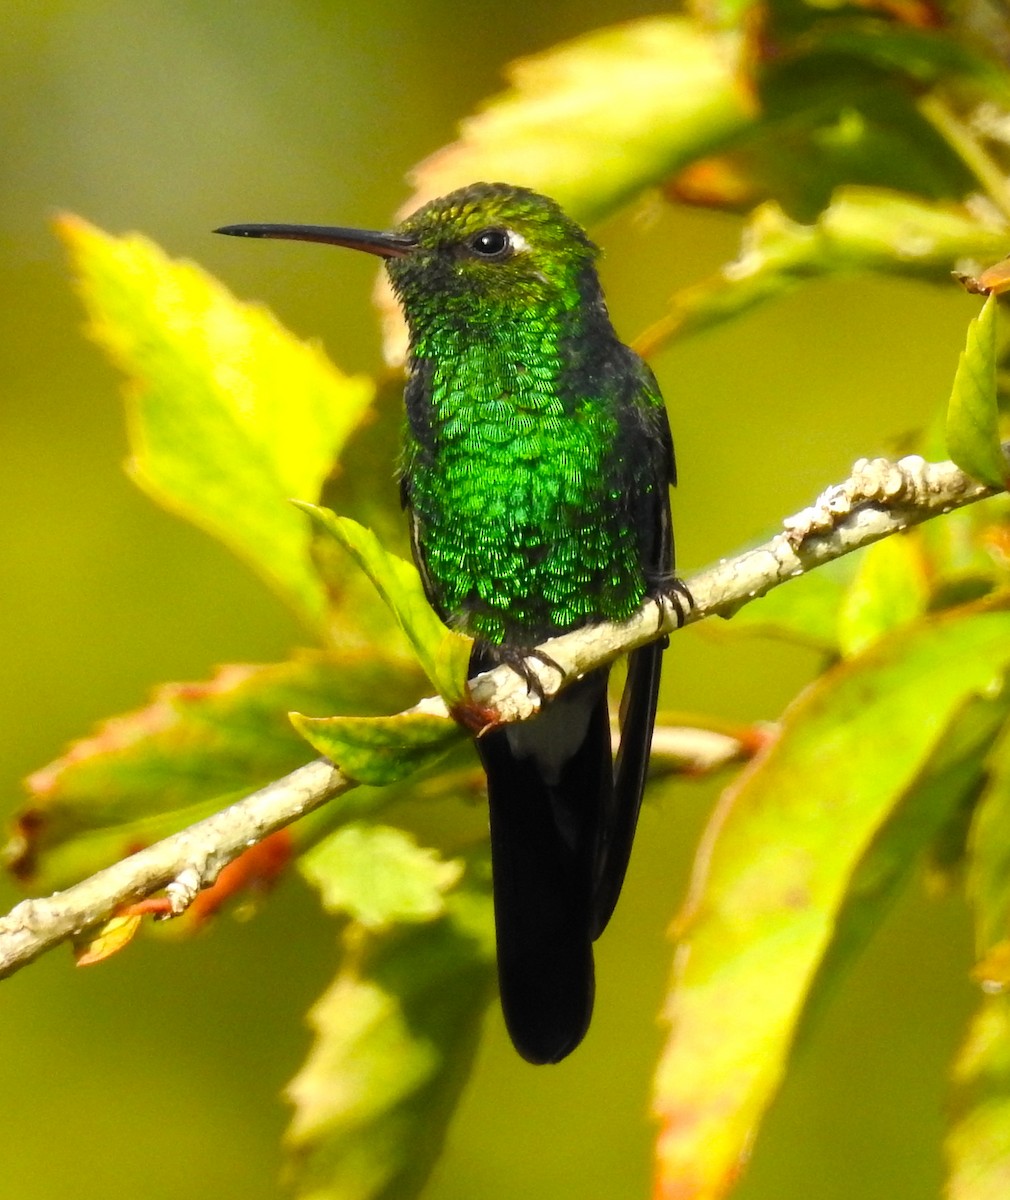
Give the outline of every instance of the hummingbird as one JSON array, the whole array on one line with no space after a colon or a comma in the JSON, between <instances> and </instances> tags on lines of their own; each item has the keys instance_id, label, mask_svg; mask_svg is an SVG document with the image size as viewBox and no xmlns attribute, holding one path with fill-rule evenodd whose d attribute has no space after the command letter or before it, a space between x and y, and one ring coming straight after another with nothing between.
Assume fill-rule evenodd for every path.
<instances>
[{"instance_id":1,"label":"hummingbird","mask_svg":"<svg viewBox=\"0 0 1010 1200\"><path fill-rule=\"evenodd\" d=\"M675 577L669 489L675 482L674 452L666 408L651 368L615 334L595 267L599 249L554 200L523 187L479 181L426 204L389 231L310 225L250 224L225 226L216 233L322 242L381 257L409 329L400 497L409 522L413 556L430 603L446 624L474 638L469 677L508 662L536 687L524 660L545 639L590 623L628 619L648 598L670 597L681 618L690 595ZM575 680L528 721L486 728L475 741L487 777L498 973L504 1020L516 1050L530 1063L558 1063L581 1042L589 1026L595 994L593 944L608 923L624 881L642 798L654 726L664 642L657 641L631 652L620 710L621 740L612 755L607 666Z\"/></svg>"}]
</instances>

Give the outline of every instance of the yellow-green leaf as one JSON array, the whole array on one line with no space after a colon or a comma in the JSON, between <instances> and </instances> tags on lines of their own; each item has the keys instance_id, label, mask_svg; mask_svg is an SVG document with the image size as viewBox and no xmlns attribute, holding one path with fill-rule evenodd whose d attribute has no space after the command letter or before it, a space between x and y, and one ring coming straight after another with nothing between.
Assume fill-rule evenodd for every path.
<instances>
[{"instance_id":1,"label":"yellow-green leaf","mask_svg":"<svg viewBox=\"0 0 1010 1200\"><path fill-rule=\"evenodd\" d=\"M960 356L947 414L947 444L951 459L969 475L994 487L1004 488L1009 473L1000 445L997 402L996 328L997 297L991 294L986 300L979 316L970 323L965 348Z\"/></svg>"},{"instance_id":2,"label":"yellow-green leaf","mask_svg":"<svg viewBox=\"0 0 1010 1200\"><path fill-rule=\"evenodd\" d=\"M445 895L463 876L463 864L460 860L443 861L434 850L420 847L410 835L396 828L352 823L332 833L302 858L299 869L319 891L327 911L348 915L365 927L372 929L403 922L421 922L433 920L445 912Z\"/></svg>"},{"instance_id":3,"label":"yellow-green leaf","mask_svg":"<svg viewBox=\"0 0 1010 1200\"><path fill-rule=\"evenodd\" d=\"M316 1037L308 1059L287 1092L296 1109L285 1142L290 1155L289 1177L298 1200L409 1200L419 1194L441 1149L445 1131L468 1074L477 1045L483 1013L493 993L494 969L493 929L488 867L483 859L467 865L464 877L445 894L440 914L427 921L410 920L373 931L353 921L343 935L343 957L336 978L309 1016ZM401 861L398 849L388 865Z\"/></svg>"},{"instance_id":4,"label":"yellow-green leaf","mask_svg":"<svg viewBox=\"0 0 1010 1200\"><path fill-rule=\"evenodd\" d=\"M410 711L387 717L362 718L338 716L314 718L291 712L290 718L298 731L318 752L331 760L348 776L361 783L380 786L396 782L435 763L465 738L464 730L450 718L414 711Z\"/></svg>"},{"instance_id":5,"label":"yellow-green leaf","mask_svg":"<svg viewBox=\"0 0 1010 1200\"><path fill-rule=\"evenodd\" d=\"M331 510L300 502L299 507L310 516L317 527L347 550L371 580L411 643L426 674L449 704L458 703L464 697L471 646L471 640L448 630L428 603L420 577L413 564L385 550L373 533L351 519L337 516Z\"/></svg>"},{"instance_id":6,"label":"yellow-green leaf","mask_svg":"<svg viewBox=\"0 0 1010 1200\"><path fill-rule=\"evenodd\" d=\"M210 681L162 685L146 707L105 721L92 736L73 743L64 755L28 777L29 803L16 815L13 835L5 850L6 860L22 881L40 890L61 887L108 865L136 847L150 843L222 807L235 798L289 772L306 761L311 752L286 717L291 709L320 715L340 711L354 716L372 712L377 703L406 706L416 696L423 677L385 659L374 649L366 653L331 654L307 651L277 665L227 665ZM357 788L340 811L377 801Z\"/></svg>"},{"instance_id":7,"label":"yellow-green leaf","mask_svg":"<svg viewBox=\"0 0 1010 1200\"><path fill-rule=\"evenodd\" d=\"M974 911L978 962L973 975L988 994L973 1019L954 1067L953 1119L945 1145L948 1167L947 1200L1001 1200L1010 1193L1010 835L1010 728L1006 728L989 757L987 776L975 812L969 838L967 884Z\"/></svg>"},{"instance_id":8,"label":"yellow-green leaf","mask_svg":"<svg viewBox=\"0 0 1010 1200\"><path fill-rule=\"evenodd\" d=\"M995 746L989 760L986 783L975 810L968 842L967 890L973 905L976 931L976 951L981 958L1001 943L1010 943L1010 728Z\"/></svg>"},{"instance_id":9,"label":"yellow-green leaf","mask_svg":"<svg viewBox=\"0 0 1010 1200\"><path fill-rule=\"evenodd\" d=\"M598 30L513 64L508 71L512 89L490 101L481 113L464 121L459 140L434 154L411 173L417 190L406 207L413 208L427 200L477 180L506 180L551 195L579 221L597 220L647 187L659 183L691 159L718 146L756 117L758 105L745 72L742 37L711 32L689 18L661 15Z\"/></svg>"},{"instance_id":10,"label":"yellow-green leaf","mask_svg":"<svg viewBox=\"0 0 1010 1200\"><path fill-rule=\"evenodd\" d=\"M140 926L143 917L136 914L112 917L95 931L90 931L85 940L75 941L74 950L75 963L79 966L89 966L102 962L120 951L132 940Z\"/></svg>"},{"instance_id":11,"label":"yellow-green leaf","mask_svg":"<svg viewBox=\"0 0 1010 1200\"><path fill-rule=\"evenodd\" d=\"M927 855L935 869L938 853L956 853L953 843L960 828L962 852L964 817L977 797L986 775L986 754L1010 714L1010 696L1005 688L997 695L975 695L955 714L919 772L896 796L888 814L851 872L844 901L835 912L831 942L822 958L797 1029L798 1036L815 1022L825 998L832 996L843 973L883 921L900 890Z\"/></svg>"},{"instance_id":12,"label":"yellow-green leaf","mask_svg":"<svg viewBox=\"0 0 1010 1200\"><path fill-rule=\"evenodd\" d=\"M838 640L842 653L849 656L859 653L883 636L922 615L927 609L930 595L926 563L919 538L913 533L884 539L861 551L856 574L846 593L838 615Z\"/></svg>"},{"instance_id":13,"label":"yellow-green leaf","mask_svg":"<svg viewBox=\"0 0 1010 1200\"><path fill-rule=\"evenodd\" d=\"M681 924L682 942L667 1014L673 1028L657 1074L655 1107L662 1123L658 1146L658 1196L715 1200L728 1192L785 1070L799 1022L852 887L864 887L873 849L912 788L922 785L954 722L976 697L994 694L1003 684L1010 658L1010 612L983 609L953 612L903 629L826 673L787 710L779 737L727 791L703 847L688 909ZM886 838L888 854L903 849L896 840ZM966 776L958 763L959 787Z\"/></svg>"},{"instance_id":14,"label":"yellow-green leaf","mask_svg":"<svg viewBox=\"0 0 1010 1200\"><path fill-rule=\"evenodd\" d=\"M995 258L1005 252L1006 234L1001 228L974 215L963 205L928 201L883 188L848 186L840 188L814 224L794 222L774 201L755 209L744 232L741 255L712 278L675 293L670 311L635 341L641 354L654 354L666 342L718 324L790 291L811 278L857 271L870 271L935 280L948 279L957 262L967 258Z\"/></svg>"},{"instance_id":15,"label":"yellow-green leaf","mask_svg":"<svg viewBox=\"0 0 1010 1200\"><path fill-rule=\"evenodd\" d=\"M462 123L458 140L437 151L409 173L415 191L400 212L405 215L429 200L477 180L508 181L552 196L580 223L599 220L646 189L661 183L699 155L712 153L756 119L757 103L748 74L745 38L741 33L714 31L684 16L657 16L598 30L511 65L508 72L511 88ZM386 329L386 357L389 362L402 362L407 347L404 327L385 278L376 290Z\"/></svg>"},{"instance_id":16,"label":"yellow-green leaf","mask_svg":"<svg viewBox=\"0 0 1010 1200\"><path fill-rule=\"evenodd\" d=\"M296 340L262 307L238 303L223 287L191 263L170 261L152 242L136 234L113 238L77 218L64 217L58 226L72 254L94 336L128 377L126 397L133 478L153 499L217 537L251 565L314 630L322 630L326 595L310 560L310 532L288 499L316 500L338 452L370 403L374 390L371 380L344 375L329 363L320 348Z\"/></svg>"},{"instance_id":17,"label":"yellow-green leaf","mask_svg":"<svg viewBox=\"0 0 1010 1200\"><path fill-rule=\"evenodd\" d=\"M987 996L971 1023L966 1040L955 1065L954 1120L945 1144L948 1165L947 1200L1004 1200L1010 1193L1010 994Z\"/></svg>"}]
</instances>

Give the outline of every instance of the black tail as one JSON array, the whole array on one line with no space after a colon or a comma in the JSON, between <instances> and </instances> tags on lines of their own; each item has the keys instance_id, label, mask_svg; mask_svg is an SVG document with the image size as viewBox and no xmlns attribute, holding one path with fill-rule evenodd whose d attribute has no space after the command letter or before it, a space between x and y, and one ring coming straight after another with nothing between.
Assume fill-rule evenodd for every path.
<instances>
[{"instance_id":1,"label":"black tail","mask_svg":"<svg viewBox=\"0 0 1010 1200\"><path fill-rule=\"evenodd\" d=\"M586 1034L592 1011L594 991L593 955L594 895L601 818L611 808L612 770L606 687L606 670L579 681L560 695L533 721L493 730L476 743L488 777L494 899L501 1001L507 1027L517 1051L532 1063L557 1062L573 1050Z\"/></svg>"},{"instance_id":2,"label":"black tail","mask_svg":"<svg viewBox=\"0 0 1010 1200\"><path fill-rule=\"evenodd\" d=\"M636 827L648 763L658 695L663 643L655 642L632 653L621 711L622 736L615 769L612 759L607 693L608 670L595 671L562 692L534 720L493 730L476 741L488 780L499 985L506 1024L517 1051L532 1063L557 1062L571 1052L584 1037L591 1018L594 993L593 941L608 923L623 884ZM494 651L477 645L470 661L473 674L495 665Z\"/></svg>"}]
</instances>

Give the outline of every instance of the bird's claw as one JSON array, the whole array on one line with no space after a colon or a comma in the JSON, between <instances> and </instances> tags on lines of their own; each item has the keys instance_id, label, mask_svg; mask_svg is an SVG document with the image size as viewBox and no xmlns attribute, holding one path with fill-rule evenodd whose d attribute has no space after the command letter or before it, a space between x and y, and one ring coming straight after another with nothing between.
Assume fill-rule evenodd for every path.
<instances>
[{"instance_id":1,"label":"bird's claw","mask_svg":"<svg viewBox=\"0 0 1010 1200\"><path fill-rule=\"evenodd\" d=\"M686 583L679 578L671 577L662 581L651 594L651 598L657 607L658 621L657 629L663 626L666 615L667 603L672 607L675 615L677 629L682 628L686 621L688 614L695 608L695 601Z\"/></svg>"},{"instance_id":2,"label":"bird's claw","mask_svg":"<svg viewBox=\"0 0 1010 1200\"><path fill-rule=\"evenodd\" d=\"M557 671L562 679L566 678L567 672L549 655L535 647L529 648L497 647L496 654L500 663L509 667L524 681L528 695L535 696L541 705L546 699L544 688L537 674L530 665L530 660L534 659Z\"/></svg>"},{"instance_id":3,"label":"bird's claw","mask_svg":"<svg viewBox=\"0 0 1010 1200\"><path fill-rule=\"evenodd\" d=\"M678 578L674 578L668 585L665 595L675 610L678 629L683 626L689 613L695 608L695 602L693 596L686 583Z\"/></svg>"}]
</instances>

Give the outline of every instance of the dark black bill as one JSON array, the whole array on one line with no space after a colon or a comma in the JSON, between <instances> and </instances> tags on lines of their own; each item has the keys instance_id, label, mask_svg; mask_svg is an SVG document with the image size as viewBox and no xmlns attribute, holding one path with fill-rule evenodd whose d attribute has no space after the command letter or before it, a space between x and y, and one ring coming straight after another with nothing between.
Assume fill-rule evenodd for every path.
<instances>
[{"instance_id":1,"label":"dark black bill","mask_svg":"<svg viewBox=\"0 0 1010 1200\"><path fill-rule=\"evenodd\" d=\"M231 236L296 240L315 242L357 249L385 258L402 257L415 248L416 243L412 238L389 232L337 227L288 224L239 224L218 228L214 232Z\"/></svg>"}]
</instances>

